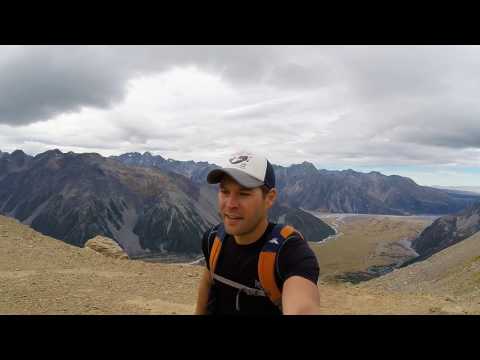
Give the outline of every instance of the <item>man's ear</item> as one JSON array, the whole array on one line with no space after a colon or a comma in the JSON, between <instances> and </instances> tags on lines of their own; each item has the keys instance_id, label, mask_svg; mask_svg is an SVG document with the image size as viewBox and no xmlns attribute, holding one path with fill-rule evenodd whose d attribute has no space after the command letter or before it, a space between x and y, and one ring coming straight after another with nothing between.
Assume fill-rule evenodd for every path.
<instances>
[{"instance_id":1,"label":"man's ear","mask_svg":"<svg viewBox=\"0 0 480 360\"><path fill-rule=\"evenodd\" d=\"M267 206L269 210L273 205L276 200L277 196L277 193L276 188L272 188L267 194L266 196Z\"/></svg>"}]
</instances>

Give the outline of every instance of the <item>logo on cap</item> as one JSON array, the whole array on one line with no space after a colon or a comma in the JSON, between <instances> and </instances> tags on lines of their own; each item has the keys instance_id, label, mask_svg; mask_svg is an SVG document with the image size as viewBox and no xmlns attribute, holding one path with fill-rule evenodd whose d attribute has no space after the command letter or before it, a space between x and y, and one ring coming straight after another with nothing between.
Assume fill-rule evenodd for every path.
<instances>
[{"instance_id":1,"label":"logo on cap","mask_svg":"<svg viewBox=\"0 0 480 360\"><path fill-rule=\"evenodd\" d=\"M247 162L249 162L250 158L248 155L243 155L239 156L235 156L229 159L229 162L234 165L241 164L237 166L239 166L243 168L245 168Z\"/></svg>"}]
</instances>

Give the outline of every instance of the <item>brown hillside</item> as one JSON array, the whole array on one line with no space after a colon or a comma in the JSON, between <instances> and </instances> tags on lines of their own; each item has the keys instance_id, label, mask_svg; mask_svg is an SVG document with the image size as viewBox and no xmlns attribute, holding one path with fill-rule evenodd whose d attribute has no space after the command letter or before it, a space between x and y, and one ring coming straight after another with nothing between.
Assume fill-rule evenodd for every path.
<instances>
[{"instance_id":1,"label":"brown hillside","mask_svg":"<svg viewBox=\"0 0 480 360\"><path fill-rule=\"evenodd\" d=\"M74 247L40 234L13 219L0 216L0 301L0 314L193 314L199 277L203 270L203 266L152 263L106 257L92 250ZM321 299L320 314L454 314L475 313L480 314L480 310L469 303L448 299L443 295L426 294L385 290L381 287L356 286L343 284L329 284L321 282L319 288Z\"/></svg>"},{"instance_id":2,"label":"brown hillside","mask_svg":"<svg viewBox=\"0 0 480 360\"><path fill-rule=\"evenodd\" d=\"M425 293L447 297L453 300L469 302L472 306L480 311L480 231L473 236L443 250L425 260L394 271L386 276L373 280L364 285L369 288L406 293Z\"/></svg>"},{"instance_id":3,"label":"brown hillside","mask_svg":"<svg viewBox=\"0 0 480 360\"><path fill-rule=\"evenodd\" d=\"M191 313L198 279L202 269L195 266L171 265L110 258L89 249L75 247L49 237L42 235L12 219L0 216L0 310L0 314L143 314L154 313L158 314Z\"/></svg>"}]
</instances>

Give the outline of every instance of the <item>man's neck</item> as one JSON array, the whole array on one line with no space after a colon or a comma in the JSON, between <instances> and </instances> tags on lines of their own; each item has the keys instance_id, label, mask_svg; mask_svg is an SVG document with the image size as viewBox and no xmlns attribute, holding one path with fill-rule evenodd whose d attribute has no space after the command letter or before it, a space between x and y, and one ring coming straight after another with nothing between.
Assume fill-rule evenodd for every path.
<instances>
[{"instance_id":1,"label":"man's neck","mask_svg":"<svg viewBox=\"0 0 480 360\"><path fill-rule=\"evenodd\" d=\"M247 234L241 235L234 235L235 242L239 245L248 245L253 243L260 239L266 230L269 224L268 218L264 218L257 226L253 231Z\"/></svg>"}]
</instances>

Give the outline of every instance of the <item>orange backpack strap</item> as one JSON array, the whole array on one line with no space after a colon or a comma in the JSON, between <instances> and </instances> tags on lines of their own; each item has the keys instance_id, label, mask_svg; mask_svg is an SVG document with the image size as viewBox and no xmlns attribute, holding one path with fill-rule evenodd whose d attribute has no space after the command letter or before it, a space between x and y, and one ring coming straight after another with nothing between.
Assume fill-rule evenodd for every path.
<instances>
[{"instance_id":1,"label":"orange backpack strap","mask_svg":"<svg viewBox=\"0 0 480 360\"><path fill-rule=\"evenodd\" d=\"M224 238L225 238L225 232L223 226L223 224L219 224L217 228L215 238L214 236L214 241L210 251L209 258L209 266L210 272L213 278L213 276L218 259Z\"/></svg>"},{"instance_id":2,"label":"orange backpack strap","mask_svg":"<svg viewBox=\"0 0 480 360\"><path fill-rule=\"evenodd\" d=\"M297 234L303 238L301 234L289 225L277 224L272 231L269 239L264 246L259 256L258 269L258 274L261 285L269 298L273 303L281 308L281 291L278 287L275 277L275 273L278 268L277 260L279 252L285 240L294 234Z\"/></svg>"}]
</instances>

